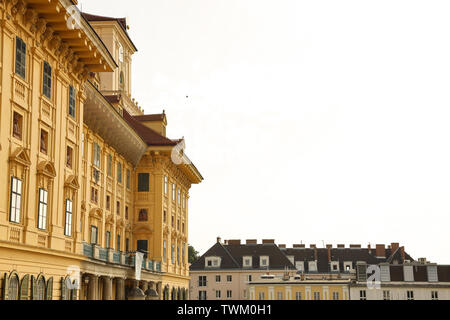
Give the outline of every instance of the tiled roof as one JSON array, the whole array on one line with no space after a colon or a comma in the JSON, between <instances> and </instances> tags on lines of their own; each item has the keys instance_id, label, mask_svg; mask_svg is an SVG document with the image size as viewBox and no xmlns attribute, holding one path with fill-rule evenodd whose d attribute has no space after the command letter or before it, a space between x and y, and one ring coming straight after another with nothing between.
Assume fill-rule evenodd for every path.
<instances>
[{"instance_id":1,"label":"tiled roof","mask_svg":"<svg viewBox=\"0 0 450 320\"><path fill-rule=\"evenodd\" d=\"M190 270L205 270L205 257L221 257L221 265L219 269L243 269L243 257L251 255L253 264L251 268L244 268L247 269L266 269L266 267L262 267L259 265L261 256L269 256L269 270L284 270L285 268L294 269L294 267L287 258L275 244L243 245L222 245L221 243L217 243L212 247L201 257L191 265Z\"/></svg>"},{"instance_id":2,"label":"tiled roof","mask_svg":"<svg viewBox=\"0 0 450 320\"><path fill-rule=\"evenodd\" d=\"M174 146L178 144L181 140L172 140L165 137L141 123L134 117L129 114L126 110L123 110L123 117L131 127L135 130L148 146Z\"/></svg>"},{"instance_id":3,"label":"tiled roof","mask_svg":"<svg viewBox=\"0 0 450 320\"><path fill-rule=\"evenodd\" d=\"M120 18L108 17L90 14L86 13L82 13L83 17L88 21L117 21L125 33L135 49L137 52L137 49L128 33L127 28L126 18Z\"/></svg>"},{"instance_id":4,"label":"tiled roof","mask_svg":"<svg viewBox=\"0 0 450 320\"><path fill-rule=\"evenodd\" d=\"M156 114L146 115L138 116L134 116L135 119L139 121L162 121L165 119L166 115L164 113L162 114Z\"/></svg>"}]
</instances>

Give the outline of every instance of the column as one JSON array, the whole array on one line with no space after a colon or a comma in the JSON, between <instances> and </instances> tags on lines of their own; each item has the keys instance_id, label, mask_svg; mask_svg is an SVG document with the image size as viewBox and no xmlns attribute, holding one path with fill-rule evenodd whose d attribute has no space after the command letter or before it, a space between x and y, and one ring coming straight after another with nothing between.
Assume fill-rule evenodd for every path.
<instances>
[{"instance_id":1,"label":"column","mask_svg":"<svg viewBox=\"0 0 450 320\"><path fill-rule=\"evenodd\" d=\"M147 281L143 281L142 284L141 289L145 292L147 291L149 287L149 283Z\"/></svg>"},{"instance_id":2,"label":"column","mask_svg":"<svg viewBox=\"0 0 450 320\"><path fill-rule=\"evenodd\" d=\"M88 294L88 300L95 300L97 299L98 281L98 276L93 275L89 275Z\"/></svg>"},{"instance_id":3,"label":"column","mask_svg":"<svg viewBox=\"0 0 450 320\"><path fill-rule=\"evenodd\" d=\"M112 278L108 277L104 277L103 280L103 300L112 300Z\"/></svg>"},{"instance_id":4,"label":"column","mask_svg":"<svg viewBox=\"0 0 450 320\"><path fill-rule=\"evenodd\" d=\"M116 300L125 300L125 280L122 278L116 278Z\"/></svg>"}]
</instances>

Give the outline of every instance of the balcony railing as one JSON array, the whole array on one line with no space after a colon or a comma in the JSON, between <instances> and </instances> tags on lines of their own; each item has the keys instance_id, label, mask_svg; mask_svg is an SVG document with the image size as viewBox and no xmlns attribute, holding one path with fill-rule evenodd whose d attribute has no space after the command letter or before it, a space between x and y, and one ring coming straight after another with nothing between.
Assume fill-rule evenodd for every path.
<instances>
[{"instance_id":1,"label":"balcony railing","mask_svg":"<svg viewBox=\"0 0 450 320\"><path fill-rule=\"evenodd\" d=\"M83 255L91 259L113 264L134 268L136 261L136 252L131 252L123 253L114 251L111 249L106 249L98 247L98 246L86 243L83 243ZM150 260L144 257L142 264L142 270L161 273L161 262Z\"/></svg>"}]
</instances>

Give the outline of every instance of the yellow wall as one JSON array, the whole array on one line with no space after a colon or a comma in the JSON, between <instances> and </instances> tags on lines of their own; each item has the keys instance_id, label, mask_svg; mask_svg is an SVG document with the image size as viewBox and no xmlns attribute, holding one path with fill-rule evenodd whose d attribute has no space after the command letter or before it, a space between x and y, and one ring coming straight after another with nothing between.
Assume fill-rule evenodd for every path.
<instances>
[{"instance_id":1,"label":"yellow wall","mask_svg":"<svg viewBox=\"0 0 450 320\"><path fill-rule=\"evenodd\" d=\"M279 294L281 294L281 300L298 300L296 293L300 293L300 300L315 300L315 293L319 294L320 300L333 300L333 293L338 293L337 300L348 300L348 285L342 284L337 285L332 283L320 284L303 284L299 283L273 284L267 283L269 284L250 284L249 289L251 298L254 291L254 300L279 300ZM273 292L273 295L269 294ZM263 296L260 295L262 292Z\"/></svg>"}]
</instances>

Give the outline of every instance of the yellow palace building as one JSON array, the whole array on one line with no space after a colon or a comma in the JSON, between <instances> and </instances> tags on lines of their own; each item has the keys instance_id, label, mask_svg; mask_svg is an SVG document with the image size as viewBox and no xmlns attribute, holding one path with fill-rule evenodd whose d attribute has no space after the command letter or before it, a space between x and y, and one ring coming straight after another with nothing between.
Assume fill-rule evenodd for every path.
<instances>
[{"instance_id":1,"label":"yellow palace building","mask_svg":"<svg viewBox=\"0 0 450 320\"><path fill-rule=\"evenodd\" d=\"M0 0L0 102L0 299L9 300L115 300L141 298L156 299L187 299L189 285L188 250L188 208L190 187L204 179L184 153L184 139L174 140L166 137L167 118L165 114L144 115L143 110L131 96L131 57L137 50L129 36L126 20L79 13L76 1L64 0Z\"/></svg>"}]
</instances>

